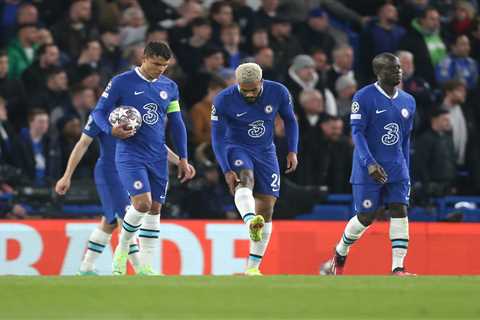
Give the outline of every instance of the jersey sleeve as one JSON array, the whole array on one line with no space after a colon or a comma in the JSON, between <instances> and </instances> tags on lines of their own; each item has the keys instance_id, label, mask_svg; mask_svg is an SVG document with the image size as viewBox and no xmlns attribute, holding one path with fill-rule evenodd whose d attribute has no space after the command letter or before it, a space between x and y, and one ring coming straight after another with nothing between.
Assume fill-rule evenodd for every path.
<instances>
[{"instance_id":1,"label":"jersey sleeve","mask_svg":"<svg viewBox=\"0 0 480 320\"><path fill-rule=\"evenodd\" d=\"M179 96L179 92L178 87L174 82L173 84L172 94L171 98L172 97L168 106L167 107L167 114L169 113L176 112L180 112Z\"/></svg>"},{"instance_id":2,"label":"jersey sleeve","mask_svg":"<svg viewBox=\"0 0 480 320\"><path fill-rule=\"evenodd\" d=\"M212 148L216 157L217 161L221 168L223 173L231 170L227 158L225 147L225 142L224 140L227 129L225 119L221 112L223 108L224 100L222 95L217 95L214 99L212 107L211 116L211 140Z\"/></svg>"},{"instance_id":3,"label":"jersey sleeve","mask_svg":"<svg viewBox=\"0 0 480 320\"><path fill-rule=\"evenodd\" d=\"M283 120L285 125L285 131L287 139L288 151L291 152L297 153L298 151L299 130L298 123L295 116L294 112L294 108L291 95L286 87L282 86L281 89L281 99L279 109L279 113Z\"/></svg>"},{"instance_id":4,"label":"jersey sleeve","mask_svg":"<svg viewBox=\"0 0 480 320\"><path fill-rule=\"evenodd\" d=\"M356 93L353 98L352 107L350 118L351 120L352 137L354 144L359 156L362 166L367 167L372 164L375 164L376 162L369 149L367 140L365 135L368 123L368 101L363 94Z\"/></svg>"},{"instance_id":5,"label":"jersey sleeve","mask_svg":"<svg viewBox=\"0 0 480 320\"><path fill-rule=\"evenodd\" d=\"M92 138L95 138L101 131L101 130L96 124L91 114L88 118L87 122L84 127L82 132L88 136Z\"/></svg>"},{"instance_id":6,"label":"jersey sleeve","mask_svg":"<svg viewBox=\"0 0 480 320\"><path fill-rule=\"evenodd\" d=\"M412 102L411 101L412 107L410 113L409 119L406 126L402 143L402 150L406 161L407 167L408 168L410 168L410 136L413 129L415 115L416 109L416 104L415 100L412 96L411 98Z\"/></svg>"},{"instance_id":7,"label":"jersey sleeve","mask_svg":"<svg viewBox=\"0 0 480 320\"><path fill-rule=\"evenodd\" d=\"M118 78L113 78L109 83L105 89L97 103L97 104L92 113L94 120L100 129L105 133L110 134L112 127L108 120L109 115L112 110L116 107L118 103L120 98L120 94L121 90L119 80Z\"/></svg>"}]
</instances>

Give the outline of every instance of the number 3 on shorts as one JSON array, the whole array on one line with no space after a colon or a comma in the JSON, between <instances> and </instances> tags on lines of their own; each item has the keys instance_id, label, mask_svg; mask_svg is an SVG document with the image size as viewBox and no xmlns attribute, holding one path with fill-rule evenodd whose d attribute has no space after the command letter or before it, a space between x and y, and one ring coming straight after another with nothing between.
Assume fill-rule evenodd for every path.
<instances>
[{"instance_id":1,"label":"number 3 on shorts","mask_svg":"<svg viewBox=\"0 0 480 320\"><path fill-rule=\"evenodd\" d=\"M280 187L280 176L278 174L274 173L273 173L271 177L272 177L272 184L271 182L272 191L276 192L279 191Z\"/></svg>"}]
</instances>

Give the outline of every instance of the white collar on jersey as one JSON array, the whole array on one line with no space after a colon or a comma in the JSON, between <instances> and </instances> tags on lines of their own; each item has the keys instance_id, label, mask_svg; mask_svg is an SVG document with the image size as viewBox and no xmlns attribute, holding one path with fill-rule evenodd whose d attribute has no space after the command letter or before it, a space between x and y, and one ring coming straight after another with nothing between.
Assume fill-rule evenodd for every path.
<instances>
[{"instance_id":1,"label":"white collar on jersey","mask_svg":"<svg viewBox=\"0 0 480 320\"><path fill-rule=\"evenodd\" d=\"M398 89L395 89L395 93L394 93L393 97L391 97L382 89L378 83L379 82L375 82L374 85L378 91L389 99L393 99L397 98L399 91Z\"/></svg>"},{"instance_id":2,"label":"white collar on jersey","mask_svg":"<svg viewBox=\"0 0 480 320\"><path fill-rule=\"evenodd\" d=\"M134 69L138 76L144 80L148 82L154 82L158 80L158 78L151 80L149 80L143 76L141 72L140 73L140 69L139 67L135 67L135 69Z\"/></svg>"}]
</instances>

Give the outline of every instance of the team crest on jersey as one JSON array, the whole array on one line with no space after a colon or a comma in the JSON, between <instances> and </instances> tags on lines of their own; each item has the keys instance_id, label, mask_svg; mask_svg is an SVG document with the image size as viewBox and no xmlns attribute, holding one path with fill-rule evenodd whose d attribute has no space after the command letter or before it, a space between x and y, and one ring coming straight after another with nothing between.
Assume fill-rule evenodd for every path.
<instances>
[{"instance_id":1,"label":"team crest on jersey","mask_svg":"<svg viewBox=\"0 0 480 320\"><path fill-rule=\"evenodd\" d=\"M165 100L168 98L168 95L166 91L162 90L159 94L162 99Z\"/></svg>"},{"instance_id":2,"label":"team crest on jersey","mask_svg":"<svg viewBox=\"0 0 480 320\"><path fill-rule=\"evenodd\" d=\"M234 161L234 165L238 167L242 166L243 165L243 161L240 159L238 159Z\"/></svg>"},{"instance_id":3,"label":"team crest on jersey","mask_svg":"<svg viewBox=\"0 0 480 320\"><path fill-rule=\"evenodd\" d=\"M359 111L360 107L359 103L355 101L352 104L351 108L351 112L353 113L357 113Z\"/></svg>"},{"instance_id":4,"label":"team crest on jersey","mask_svg":"<svg viewBox=\"0 0 480 320\"><path fill-rule=\"evenodd\" d=\"M139 190L143 188L143 183L139 180L138 180L134 182L133 187L137 190Z\"/></svg>"},{"instance_id":5,"label":"team crest on jersey","mask_svg":"<svg viewBox=\"0 0 480 320\"><path fill-rule=\"evenodd\" d=\"M265 108L265 113L269 114L272 113L273 109L273 108L271 105L267 105Z\"/></svg>"},{"instance_id":6,"label":"team crest on jersey","mask_svg":"<svg viewBox=\"0 0 480 320\"><path fill-rule=\"evenodd\" d=\"M366 199L362 202L362 206L367 209L372 207L372 201L370 199Z\"/></svg>"},{"instance_id":7,"label":"team crest on jersey","mask_svg":"<svg viewBox=\"0 0 480 320\"><path fill-rule=\"evenodd\" d=\"M401 114L404 118L408 118L409 116L409 111L405 108L404 107L401 111Z\"/></svg>"}]
</instances>

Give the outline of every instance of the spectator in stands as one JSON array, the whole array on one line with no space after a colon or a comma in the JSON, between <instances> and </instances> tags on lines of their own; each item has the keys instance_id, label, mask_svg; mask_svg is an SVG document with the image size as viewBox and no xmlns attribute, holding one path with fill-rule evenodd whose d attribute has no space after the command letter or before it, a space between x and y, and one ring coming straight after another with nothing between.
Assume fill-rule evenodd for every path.
<instances>
[{"instance_id":1,"label":"spectator in stands","mask_svg":"<svg viewBox=\"0 0 480 320\"><path fill-rule=\"evenodd\" d=\"M7 165L15 167L18 167L20 162L20 155L19 153L21 148L19 140L12 126L8 120L8 115L6 105L7 101L0 95L0 165L2 166Z\"/></svg>"},{"instance_id":2,"label":"spectator in stands","mask_svg":"<svg viewBox=\"0 0 480 320\"><path fill-rule=\"evenodd\" d=\"M254 26L255 13L253 9L248 5L246 0L226 0L231 6L233 10L234 17L234 21L235 21L240 25L242 39L242 43L245 43L247 39L251 36Z\"/></svg>"},{"instance_id":3,"label":"spectator in stands","mask_svg":"<svg viewBox=\"0 0 480 320\"><path fill-rule=\"evenodd\" d=\"M307 22L301 24L299 29L296 34L298 35L300 41L304 51L310 53L315 48L322 48L327 55L331 57L332 50L336 45L336 41L332 32L331 28L329 28L329 20L327 12L319 8L317 8L310 11Z\"/></svg>"},{"instance_id":4,"label":"spectator in stands","mask_svg":"<svg viewBox=\"0 0 480 320\"><path fill-rule=\"evenodd\" d=\"M280 76L274 68L274 53L272 49L268 47L263 48L259 48L254 57L254 62L258 64L262 68L262 72L263 78L268 80L277 81L281 80Z\"/></svg>"},{"instance_id":5,"label":"spectator in stands","mask_svg":"<svg viewBox=\"0 0 480 320\"><path fill-rule=\"evenodd\" d=\"M58 150L56 144L48 135L49 123L49 115L45 110L39 109L32 109L28 115L28 128L22 129L20 137L22 144L22 162L22 169L28 176L36 186L45 186L52 180L57 178L59 170L58 159Z\"/></svg>"},{"instance_id":6,"label":"spectator in stands","mask_svg":"<svg viewBox=\"0 0 480 320\"><path fill-rule=\"evenodd\" d=\"M145 43L154 42L167 42L168 44L169 40L168 31L164 28L160 26L156 25L151 25L147 30L145 39Z\"/></svg>"},{"instance_id":7,"label":"spectator in stands","mask_svg":"<svg viewBox=\"0 0 480 320\"><path fill-rule=\"evenodd\" d=\"M183 40L179 43L174 43L174 47L175 53L179 59L179 63L183 70L189 74L192 74L198 70L202 63L202 53L205 49L205 48L211 44L212 29L209 20L201 17L199 17L194 19L191 23L192 34L190 37Z\"/></svg>"},{"instance_id":8,"label":"spectator in stands","mask_svg":"<svg viewBox=\"0 0 480 320\"><path fill-rule=\"evenodd\" d=\"M444 85L444 99L441 108L449 112L452 130L454 148L457 165L464 165L467 150L468 132L467 122L463 108L466 98L466 85L462 82L458 80L449 80Z\"/></svg>"},{"instance_id":9,"label":"spectator in stands","mask_svg":"<svg viewBox=\"0 0 480 320\"><path fill-rule=\"evenodd\" d=\"M349 117L351 111L352 99L354 94L357 90L357 83L355 79L349 75L343 75L336 80L335 88L337 93L336 106L337 104L338 115L340 118L345 119Z\"/></svg>"},{"instance_id":10,"label":"spectator in stands","mask_svg":"<svg viewBox=\"0 0 480 320\"><path fill-rule=\"evenodd\" d=\"M27 24L31 24L35 25L39 22L38 19L38 10L34 5L30 3L26 3L22 1L10 1L5 3L5 7L0 9L3 14L3 20L0 26L0 34L2 39L0 39L0 47L10 39L14 37L15 33L19 26Z\"/></svg>"},{"instance_id":11,"label":"spectator in stands","mask_svg":"<svg viewBox=\"0 0 480 320\"><path fill-rule=\"evenodd\" d=\"M336 95L335 84L338 78L343 75L348 75L353 78L356 78L353 69L353 62L354 56L352 47L348 45L342 45L342 46L335 48L333 52L333 63L331 67L327 73L327 81L326 85L334 95Z\"/></svg>"},{"instance_id":12,"label":"spectator in stands","mask_svg":"<svg viewBox=\"0 0 480 320\"><path fill-rule=\"evenodd\" d=\"M476 60L474 61L480 62L480 17L477 17L474 22L471 31L469 35L471 46L471 56Z\"/></svg>"},{"instance_id":13,"label":"spectator in stands","mask_svg":"<svg viewBox=\"0 0 480 320\"><path fill-rule=\"evenodd\" d=\"M314 48L310 54L313 59L315 62L315 68L319 77L319 81L324 84L326 84L327 78L327 74L330 68L330 66L328 62L329 60L327 55L323 49L319 48Z\"/></svg>"},{"instance_id":14,"label":"spectator in stands","mask_svg":"<svg viewBox=\"0 0 480 320\"><path fill-rule=\"evenodd\" d=\"M105 29L101 34L102 57L101 58L100 64L104 73L107 79L111 78L115 74L122 70L127 65L127 61L123 58L123 53L119 46L120 44L120 38L119 33L117 29Z\"/></svg>"},{"instance_id":15,"label":"spectator in stands","mask_svg":"<svg viewBox=\"0 0 480 320\"><path fill-rule=\"evenodd\" d=\"M328 88L324 88L324 85L319 81L319 77L315 69L315 63L311 57L307 55L297 55L288 70L288 75L285 84L290 91L291 94L294 101L294 106L299 106L299 95L302 90L311 89L316 89L320 91L325 101L325 109L328 114L337 115L337 107L335 102L335 98L332 93ZM304 109L297 109L298 114L302 115Z\"/></svg>"},{"instance_id":16,"label":"spectator in stands","mask_svg":"<svg viewBox=\"0 0 480 320\"><path fill-rule=\"evenodd\" d=\"M94 68L89 65L80 65L77 69L77 77L75 83L84 87L89 88L95 91L97 97L99 97L103 91L103 87L107 84L102 82L101 76L98 70Z\"/></svg>"},{"instance_id":17,"label":"spectator in stands","mask_svg":"<svg viewBox=\"0 0 480 320\"><path fill-rule=\"evenodd\" d=\"M246 58L246 54L240 50L240 27L236 23L232 23L231 25L223 27L221 30L221 41L223 48L227 54L228 62L227 66L232 69L236 69L236 67L240 64L242 60Z\"/></svg>"},{"instance_id":18,"label":"spectator in stands","mask_svg":"<svg viewBox=\"0 0 480 320\"><path fill-rule=\"evenodd\" d=\"M226 88L226 84L223 80L216 76L215 76L210 79L208 86L208 90L207 93L200 102L196 103L192 108L190 112L190 116L192 123L193 142L197 145L203 143L210 143L210 138L211 122L210 118L212 107L213 98L223 89Z\"/></svg>"},{"instance_id":19,"label":"spectator in stands","mask_svg":"<svg viewBox=\"0 0 480 320\"><path fill-rule=\"evenodd\" d=\"M430 112L434 105L435 99L435 93L427 82L419 76L415 75L414 55L408 51L398 51L396 54L399 58L402 70L403 79L402 80L402 88L416 99L415 127L417 132L422 131L427 127L430 127L428 121Z\"/></svg>"},{"instance_id":20,"label":"spectator in stands","mask_svg":"<svg viewBox=\"0 0 480 320\"><path fill-rule=\"evenodd\" d=\"M72 105L65 107L61 106L54 109L50 114L50 119L52 124L57 124L60 119L66 116L74 115L79 118L82 126L86 124L91 111L94 107L96 103L96 95L94 90L90 88L84 87L79 85L75 85L71 90L71 99Z\"/></svg>"},{"instance_id":21,"label":"spectator in stands","mask_svg":"<svg viewBox=\"0 0 480 320\"><path fill-rule=\"evenodd\" d=\"M359 61L372 61L375 56L383 52L394 52L398 50L401 39L403 38L406 32L404 28L397 24L398 20L398 13L396 7L390 3L386 3L378 9L378 17L371 22L364 30L360 39ZM361 63L360 68L365 79L362 79L362 82L366 83L375 78L373 74L373 71L369 63Z\"/></svg>"},{"instance_id":22,"label":"spectator in stands","mask_svg":"<svg viewBox=\"0 0 480 320\"><path fill-rule=\"evenodd\" d=\"M416 75L417 75L423 78L431 85L435 85L435 77L434 68L447 54L447 50L445 44L440 35L440 16L437 10L432 7L427 7L421 14L419 18L413 20L410 29L402 40L400 45L400 49L415 53L416 63Z\"/></svg>"},{"instance_id":23,"label":"spectator in stands","mask_svg":"<svg viewBox=\"0 0 480 320\"><path fill-rule=\"evenodd\" d=\"M127 65L124 69L124 71L129 70L137 66L140 66L142 62L143 56L144 46L142 45L139 45L132 47L127 50L124 52L128 52L127 57L128 57L127 61Z\"/></svg>"},{"instance_id":24,"label":"spectator in stands","mask_svg":"<svg viewBox=\"0 0 480 320\"><path fill-rule=\"evenodd\" d=\"M351 193L351 188L349 178L351 169L353 146L343 134L344 128L344 123L341 118L327 115L320 123L321 133L321 138L318 142L319 146L318 152L318 167L314 172L318 179L315 185L327 185L330 193Z\"/></svg>"},{"instance_id":25,"label":"spectator in stands","mask_svg":"<svg viewBox=\"0 0 480 320\"><path fill-rule=\"evenodd\" d=\"M220 74L225 68L225 61L223 51L221 48L214 46L209 46L204 49L203 54L203 61L202 66L191 78L191 80L184 91L185 99L187 106L191 107L197 102L201 100L203 96L207 93L208 83L213 75L220 76Z\"/></svg>"},{"instance_id":26,"label":"spectator in stands","mask_svg":"<svg viewBox=\"0 0 480 320\"><path fill-rule=\"evenodd\" d=\"M6 51L0 49L0 94L6 101L9 118L9 120L17 131L22 126L26 124L25 114L27 109L26 100L26 96L23 84L19 79L8 79L9 67L9 59Z\"/></svg>"},{"instance_id":27,"label":"spectator in stands","mask_svg":"<svg viewBox=\"0 0 480 320\"><path fill-rule=\"evenodd\" d=\"M261 0L261 4L255 13L255 21L254 23L256 27L260 27L268 29L272 23L274 18L279 14L278 10L279 4L279 0Z\"/></svg>"},{"instance_id":28,"label":"spectator in stands","mask_svg":"<svg viewBox=\"0 0 480 320\"><path fill-rule=\"evenodd\" d=\"M11 41L8 47L9 65L9 77L13 79L19 79L23 71L31 65L34 59L36 51L38 47L37 40L37 26L33 24L24 24L19 26L18 25L17 37Z\"/></svg>"},{"instance_id":29,"label":"spectator in stands","mask_svg":"<svg viewBox=\"0 0 480 320\"><path fill-rule=\"evenodd\" d=\"M452 37L456 38L461 35L466 34L471 30L474 24L475 14L476 16L476 10L473 4L469 1L459 0L461 1L456 1L455 6L453 18L449 23L448 30Z\"/></svg>"},{"instance_id":30,"label":"spectator in stands","mask_svg":"<svg viewBox=\"0 0 480 320\"><path fill-rule=\"evenodd\" d=\"M39 28L37 34L37 42L39 46L45 45L48 44L55 44L54 41L52 33L48 29L44 28Z\"/></svg>"},{"instance_id":31,"label":"spectator in stands","mask_svg":"<svg viewBox=\"0 0 480 320\"><path fill-rule=\"evenodd\" d=\"M70 99L68 93L68 79L67 74L65 70L59 67L51 67L46 73L46 89L40 90L32 94L32 105L39 107L50 112L54 109L58 107L64 108L68 108L71 104Z\"/></svg>"},{"instance_id":32,"label":"spectator in stands","mask_svg":"<svg viewBox=\"0 0 480 320\"><path fill-rule=\"evenodd\" d=\"M46 72L50 67L59 65L60 52L57 46L53 44L46 44L39 47L35 61L23 72L21 78L23 83L25 87L28 92L34 92L46 88Z\"/></svg>"},{"instance_id":33,"label":"spectator in stands","mask_svg":"<svg viewBox=\"0 0 480 320\"><path fill-rule=\"evenodd\" d=\"M476 61L470 57L470 43L469 38L465 35L460 35L455 38L455 40L452 45L450 54L438 63L436 67L436 79L439 84L443 84L448 80L456 79L464 81L466 84L468 89L473 89L476 87L478 79L478 65Z\"/></svg>"},{"instance_id":34,"label":"spectator in stands","mask_svg":"<svg viewBox=\"0 0 480 320\"><path fill-rule=\"evenodd\" d=\"M282 74L286 73L288 67L295 56L303 52L300 44L296 37L291 34L292 28L290 19L285 16L275 16L270 27L270 46L275 53L275 68Z\"/></svg>"},{"instance_id":35,"label":"spectator in stands","mask_svg":"<svg viewBox=\"0 0 480 320\"><path fill-rule=\"evenodd\" d=\"M66 17L59 21L52 27L52 31L55 41L59 47L63 51L72 59L77 59L80 54L81 49L86 40L98 37L98 31L94 21L92 19L92 14L91 1L87 0L73 0L70 6L68 14Z\"/></svg>"},{"instance_id":36,"label":"spectator in stands","mask_svg":"<svg viewBox=\"0 0 480 320\"><path fill-rule=\"evenodd\" d=\"M451 133L451 127L449 111L444 109L437 109L432 113L430 123L430 128L419 137L415 144L415 151L413 161L414 172L413 177L415 177L415 187L421 198L425 196L432 197L441 197L451 193L456 177L456 164L457 158L455 154L454 145Z\"/></svg>"},{"instance_id":37,"label":"spectator in stands","mask_svg":"<svg viewBox=\"0 0 480 320\"><path fill-rule=\"evenodd\" d=\"M266 48L270 47L269 42L269 37L267 29L262 28L258 28L253 31L248 43L247 44L247 51L251 54L255 54L259 49Z\"/></svg>"},{"instance_id":38,"label":"spectator in stands","mask_svg":"<svg viewBox=\"0 0 480 320\"><path fill-rule=\"evenodd\" d=\"M231 25L234 22L233 17L233 10L231 6L228 2L224 1L216 1L210 5L210 9L209 16L211 21L212 29L212 41L215 45L222 46L221 34L221 30L226 27Z\"/></svg>"},{"instance_id":39,"label":"spectator in stands","mask_svg":"<svg viewBox=\"0 0 480 320\"><path fill-rule=\"evenodd\" d=\"M154 19L150 19L152 24L154 21L158 21L158 25L168 30L171 38L173 42L182 41L190 36L190 26L192 22L196 19L204 16L204 9L201 4L197 1L183 1L183 3L177 8L176 13L168 13L169 9L166 11L160 11L163 15ZM147 16L151 14L150 10L146 12ZM156 7L158 2L154 2Z\"/></svg>"},{"instance_id":40,"label":"spectator in stands","mask_svg":"<svg viewBox=\"0 0 480 320\"><path fill-rule=\"evenodd\" d=\"M57 125L57 130L59 133L59 142L60 160L61 172L64 172L70 155L73 150L82 133L82 126L79 118L73 114L68 114L58 120ZM98 145L93 143L93 147L89 147L75 171L73 179L91 179L97 158L98 158Z\"/></svg>"},{"instance_id":41,"label":"spectator in stands","mask_svg":"<svg viewBox=\"0 0 480 320\"><path fill-rule=\"evenodd\" d=\"M317 133L319 124L326 113L325 108L324 98L322 94L319 90L313 89L305 89L300 92L299 99L300 106L303 111L299 116L298 123L299 121L300 135L303 136L311 136L310 131L313 130L313 136Z\"/></svg>"},{"instance_id":42,"label":"spectator in stands","mask_svg":"<svg viewBox=\"0 0 480 320\"><path fill-rule=\"evenodd\" d=\"M123 48L143 42L145 40L146 32L148 27L146 23L145 18L143 11L140 7L130 7L123 12L122 17L123 25L120 29L120 47Z\"/></svg>"},{"instance_id":43,"label":"spectator in stands","mask_svg":"<svg viewBox=\"0 0 480 320\"><path fill-rule=\"evenodd\" d=\"M89 65L94 68L99 68L99 64L101 59L102 53L102 47L99 40L93 39L88 39L84 44L81 49L80 55L77 60L77 65Z\"/></svg>"}]
</instances>

